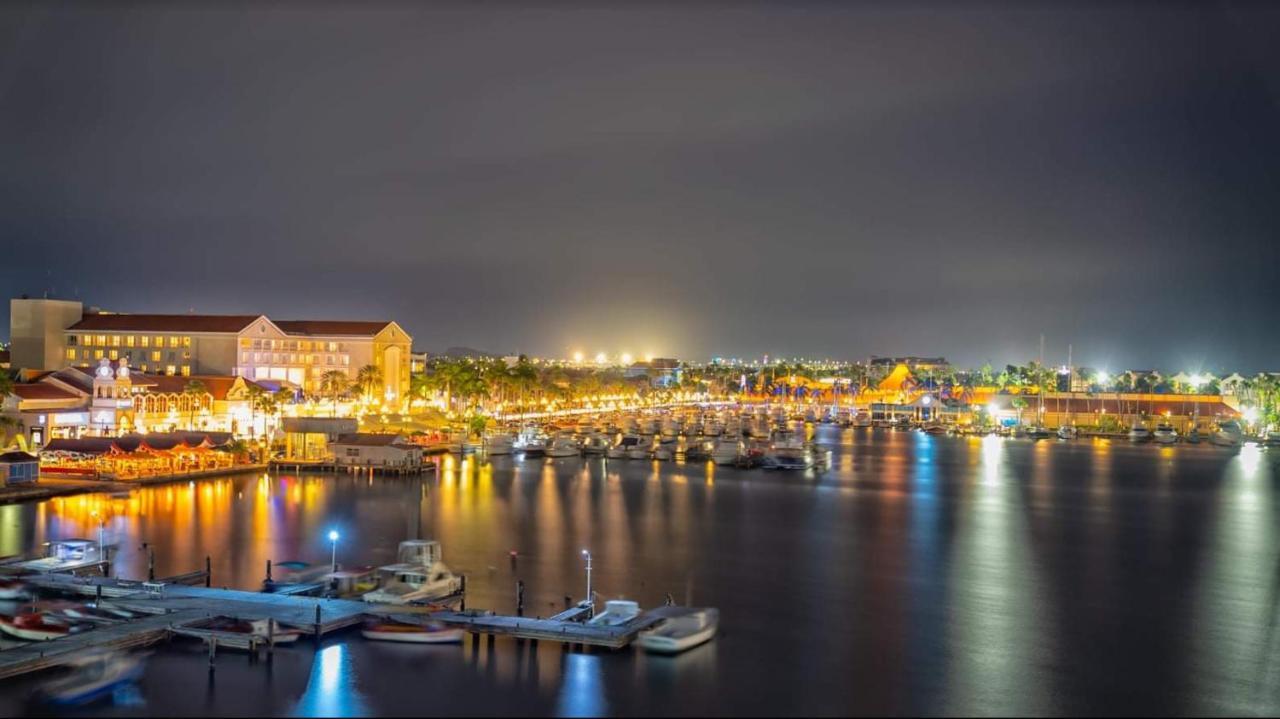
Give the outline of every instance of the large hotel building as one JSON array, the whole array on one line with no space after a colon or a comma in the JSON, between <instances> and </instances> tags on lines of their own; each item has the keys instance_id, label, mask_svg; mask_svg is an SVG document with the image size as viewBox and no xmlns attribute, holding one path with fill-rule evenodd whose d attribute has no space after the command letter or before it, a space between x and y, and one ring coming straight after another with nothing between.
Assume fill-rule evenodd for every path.
<instances>
[{"instance_id":1,"label":"large hotel building","mask_svg":"<svg viewBox=\"0 0 1280 719\"><path fill-rule=\"evenodd\" d=\"M402 397L409 387L412 337L393 321L273 320L263 315L132 314L85 311L80 302L44 299L15 299L11 301L11 367L50 371L72 366L85 367L98 366L101 360L127 359L128 365L145 373L176 376L224 375L286 381L309 392L318 392L321 376L329 370L343 370L352 380L360 367L372 364L382 372L384 396L390 401Z\"/></svg>"}]
</instances>

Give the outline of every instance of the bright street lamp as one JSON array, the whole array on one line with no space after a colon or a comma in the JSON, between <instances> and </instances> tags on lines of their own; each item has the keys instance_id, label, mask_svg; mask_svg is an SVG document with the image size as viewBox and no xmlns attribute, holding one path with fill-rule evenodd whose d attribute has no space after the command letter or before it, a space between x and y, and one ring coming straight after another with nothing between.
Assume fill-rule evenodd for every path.
<instances>
[{"instance_id":1,"label":"bright street lamp","mask_svg":"<svg viewBox=\"0 0 1280 719\"><path fill-rule=\"evenodd\" d=\"M590 553L587 549L583 549L582 554L586 560L586 576L587 580L586 599L585 601L589 603L594 604L592 597L592 585L591 581L592 565L592 557Z\"/></svg>"},{"instance_id":2,"label":"bright street lamp","mask_svg":"<svg viewBox=\"0 0 1280 719\"><path fill-rule=\"evenodd\" d=\"M330 540L332 549L332 571L336 572L338 568L336 560L336 547L340 534L335 530L331 530L328 534L328 539Z\"/></svg>"}]
</instances>

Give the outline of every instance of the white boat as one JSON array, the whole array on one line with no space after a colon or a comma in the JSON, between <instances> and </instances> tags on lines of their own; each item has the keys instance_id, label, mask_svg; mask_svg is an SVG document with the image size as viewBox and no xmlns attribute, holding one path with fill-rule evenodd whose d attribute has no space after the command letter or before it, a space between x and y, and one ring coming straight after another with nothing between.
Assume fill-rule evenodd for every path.
<instances>
[{"instance_id":1,"label":"white boat","mask_svg":"<svg viewBox=\"0 0 1280 719\"><path fill-rule=\"evenodd\" d=\"M1136 443L1149 441L1152 437L1151 432L1145 425L1134 423L1128 433L1128 437L1129 441Z\"/></svg>"},{"instance_id":2,"label":"white boat","mask_svg":"<svg viewBox=\"0 0 1280 719\"><path fill-rule=\"evenodd\" d=\"M545 455L548 457L558 458L567 457L576 457L581 455L581 449L577 442L571 436L564 434L559 434L552 439L545 449Z\"/></svg>"},{"instance_id":3,"label":"white boat","mask_svg":"<svg viewBox=\"0 0 1280 719\"><path fill-rule=\"evenodd\" d=\"M89 625L76 624L43 612L30 612L11 617L0 614L0 631L13 637L28 641L51 641L88 628Z\"/></svg>"},{"instance_id":4,"label":"white boat","mask_svg":"<svg viewBox=\"0 0 1280 719\"><path fill-rule=\"evenodd\" d=\"M19 579L15 578L0 577L0 600L20 600L29 597L30 588L27 584Z\"/></svg>"},{"instance_id":5,"label":"white boat","mask_svg":"<svg viewBox=\"0 0 1280 719\"><path fill-rule=\"evenodd\" d=\"M703 435L710 437L718 437L723 433L725 428L723 423L718 420L713 420L703 424Z\"/></svg>"},{"instance_id":6,"label":"white boat","mask_svg":"<svg viewBox=\"0 0 1280 719\"><path fill-rule=\"evenodd\" d=\"M629 600L607 600L604 612L595 615L586 622L590 625L605 626L617 626L626 624L639 616L640 610L637 602Z\"/></svg>"},{"instance_id":7,"label":"white boat","mask_svg":"<svg viewBox=\"0 0 1280 719\"><path fill-rule=\"evenodd\" d=\"M1062 425L1058 427L1056 434L1059 438L1065 440L1072 440L1078 438L1079 434L1077 427L1073 425Z\"/></svg>"},{"instance_id":8,"label":"white boat","mask_svg":"<svg viewBox=\"0 0 1280 719\"><path fill-rule=\"evenodd\" d=\"M71 660L72 673L41 686L39 693L42 699L50 703L66 706L83 705L114 694L116 690L135 682L142 676L146 655L114 652L96 651Z\"/></svg>"},{"instance_id":9,"label":"white boat","mask_svg":"<svg viewBox=\"0 0 1280 719\"><path fill-rule=\"evenodd\" d=\"M513 444L513 449L526 457L540 457L544 455L546 450L546 436L539 427L530 426L522 429Z\"/></svg>"},{"instance_id":10,"label":"white boat","mask_svg":"<svg viewBox=\"0 0 1280 719\"><path fill-rule=\"evenodd\" d=\"M1198 428L1193 426L1187 433L1184 438L1185 441L1190 444L1198 444L1202 441L1203 437Z\"/></svg>"},{"instance_id":11,"label":"white boat","mask_svg":"<svg viewBox=\"0 0 1280 719\"><path fill-rule=\"evenodd\" d=\"M707 642L714 637L718 628L718 610L713 608L663 607L649 613L666 617L652 628L639 634L636 642L640 647L649 652L663 654L677 654Z\"/></svg>"},{"instance_id":12,"label":"white boat","mask_svg":"<svg viewBox=\"0 0 1280 719\"><path fill-rule=\"evenodd\" d=\"M643 442L642 438L637 434L632 433L622 436L618 443L608 448L605 453L606 457L612 459L624 459L629 457L630 450Z\"/></svg>"},{"instance_id":13,"label":"white boat","mask_svg":"<svg viewBox=\"0 0 1280 719\"><path fill-rule=\"evenodd\" d=\"M653 448L652 455L653 459L661 461L669 461L674 458L677 444L674 439L669 441L665 439Z\"/></svg>"},{"instance_id":14,"label":"white boat","mask_svg":"<svg viewBox=\"0 0 1280 719\"><path fill-rule=\"evenodd\" d=\"M659 424L657 419L653 417L648 417L639 421L639 433L643 435L654 435L659 433Z\"/></svg>"},{"instance_id":15,"label":"white boat","mask_svg":"<svg viewBox=\"0 0 1280 719\"><path fill-rule=\"evenodd\" d=\"M873 426L873 421L871 415L864 410L857 412L853 420L853 426L860 428L865 428Z\"/></svg>"},{"instance_id":16,"label":"white boat","mask_svg":"<svg viewBox=\"0 0 1280 719\"><path fill-rule=\"evenodd\" d=\"M408 540L400 543L397 563L377 568L382 583L380 587L363 595L364 601L372 603L401 604L439 600L459 593L462 589L462 579L448 569L442 560L442 550L439 542L431 540Z\"/></svg>"},{"instance_id":17,"label":"white boat","mask_svg":"<svg viewBox=\"0 0 1280 719\"><path fill-rule=\"evenodd\" d=\"M429 622L423 625L388 621L376 621L365 624L361 632L363 637L370 640L411 643L437 644L462 642L465 634L463 629L448 627L438 622Z\"/></svg>"},{"instance_id":18,"label":"white boat","mask_svg":"<svg viewBox=\"0 0 1280 719\"><path fill-rule=\"evenodd\" d=\"M1234 420L1225 420L1218 423L1214 432L1211 438L1211 442L1216 445L1232 447L1239 446L1243 440L1243 431L1238 422Z\"/></svg>"},{"instance_id":19,"label":"white boat","mask_svg":"<svg viewBox=\"0 0 1280 719\"><path fill-rule=\"evenodd\" d=\"M639 460L649 459L652 453L653 439L643 439L628 448L627 453L628 459Z\"/></svg>"},{"instance_id":20,"label":"white boat","mask_svg":"<svg viewBox=\"0 0 1280 719\"><path fill-rule=\"evenodd\" d=\"M508 433L496 433L488 435L484 438L483 451L488 455L494 456L512 454L515 442L515 437Z\"/></svg>"},{"instance_id":21,"label":"white boat","mask_svg":"<svg viewBox=\"0 0 1280 719\"><path fill-rule=\"evenodd\" d=\"M605 454L612 444L610 437L602 433L593 433L587 437L582 446L582 453L590 455L598 455Z\"/></svg>"},{"instance_id":22,"label":"white boat","mask_svg":"<svg viewBox=\"0 0 1280 719\"><path fill-rule=\"evenodd\" d=\"M1162 423L1158 425L1152 434L1152 437L1156 443L1165 444L1173 444L1178 440L1178 434L1172 425Z\"/></svg>"},{"instance_id":23,"label":"white boat","mask_svg":"<svg viewBox=\"0 0 1280 719\"><path fill-rule=\"evenodd\" d=\"M673 437L678 436L681 432L681 419L669 416L662 420L660 432L663 437Z\"/></svg>"},{"instance_id":24,"label":"white boat","mask_svg":"<svg viewBox=\"0 0 1280 719\"><path fill-rule=\"evenodd\" d=\"M729 437L725 437L717 442L711 453L711 459L717 465L736 465L745 452L745 447L743 443L740 439Z\"/></svg>"},{"instance_id":25,"label":"white boat","mask_svg":"<svg viewBox=\"0 0 1280 719\"><path fill-rule=\"evenodd\" d=\"M102 549L95 540L73 538L69 539L52 541L45 544L45 553L42 558L16 562L5 566L21 571L40 573L67 572L73 573L77 571L97 567L104 559Z\"/></svg>"}]
</instances>

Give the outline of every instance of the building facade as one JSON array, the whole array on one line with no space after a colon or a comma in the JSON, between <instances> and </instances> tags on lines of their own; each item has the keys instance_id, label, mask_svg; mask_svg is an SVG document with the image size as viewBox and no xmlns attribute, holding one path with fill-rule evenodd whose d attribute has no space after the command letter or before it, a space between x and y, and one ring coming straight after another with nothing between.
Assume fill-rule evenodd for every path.
<instances>
[{"instance_id":1,"label":"building facade","mask_svg":"<svg viewBox=\"0 0 1280 719\"><path fill-rule=\"evenodd\" d=\"M13 367L50 371L70 366L95 368L102 361L124 361L138 372L167 376L230 375L252 380L267 379L287 382L307 392L318 392L322 374L335 369L354 379L358 370L368 364L377 368L381 377L380 399L394 404L409 392L412 337L393 321L275 321L263 315L201 315L84 313L79 302L47 300L12 300L11 305L11 330L13 337Z\"/></svg>"}]
</instances>

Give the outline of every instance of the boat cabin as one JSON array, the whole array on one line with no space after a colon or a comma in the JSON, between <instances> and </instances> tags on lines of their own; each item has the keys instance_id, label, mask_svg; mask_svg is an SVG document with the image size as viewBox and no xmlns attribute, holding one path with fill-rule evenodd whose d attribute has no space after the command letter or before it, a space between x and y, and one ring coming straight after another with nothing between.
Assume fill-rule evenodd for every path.
<instances>
[{"instance_id":1,"label":"boat cabin","mask_svg":"<svg viewBox=\"0 0 1280 719\"><path fill-rule=\"evenodd\" d=\"M439 541L429 540L407 540L401 542L398 548L397 563L424 566L429 566L442 561L442 549Z\"/></svg>"}]
</instances>

